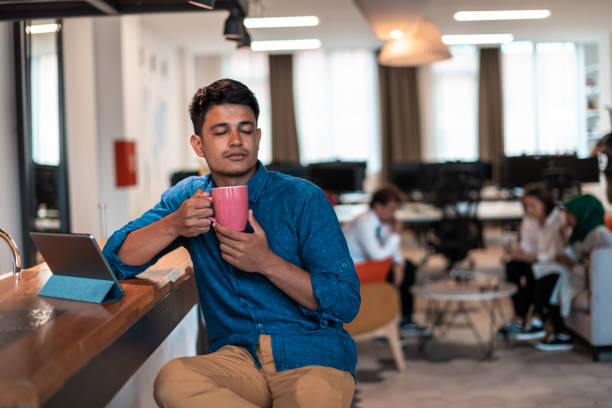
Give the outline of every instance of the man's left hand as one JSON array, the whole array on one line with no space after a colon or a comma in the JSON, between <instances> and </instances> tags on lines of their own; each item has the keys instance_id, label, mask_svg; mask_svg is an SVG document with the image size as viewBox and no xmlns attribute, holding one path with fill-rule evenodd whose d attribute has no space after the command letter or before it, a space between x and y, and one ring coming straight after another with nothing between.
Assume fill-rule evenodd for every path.
<instances>
[{"instance_id":1,"label":"man's left hand","mask_svg":"<svg viewBox=\"0 0 612 408\"><path fill-rule=\"evenodd\" d=\"M255 219L252 210L249 210L248 220L253 229L253 233L238 232L225 227L217 223L212 224L220 243L220 248L223 259L235 267L247 272L253 272L264 273L269 265L274 260L275 256L269 248L264 230L260 226Z\"/></svg>"}]
</instances>

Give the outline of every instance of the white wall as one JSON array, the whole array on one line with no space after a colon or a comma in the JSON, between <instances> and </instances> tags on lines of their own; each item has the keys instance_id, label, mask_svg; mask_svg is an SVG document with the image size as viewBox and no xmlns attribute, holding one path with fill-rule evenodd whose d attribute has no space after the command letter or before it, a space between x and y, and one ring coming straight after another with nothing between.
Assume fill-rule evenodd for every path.
<instances>
[{"instance_id":1,"label":"white wall","mask_svg":"<svg viewBox=\"0 0 612 408\"><path fill-rule=\"evenodd\" d=\"M188 105L193 89L193 58L191 54L149 28L142 25L139 16L95 18L93 22L94 61L97 127L98 199L107 205L107 226L109 234L138 216L158 202L162 192L168 188L170 174L176 170L198 168L198 162L189 147L188 140L191 133ZM136 141L137 182L135 186L116 188L115 183L114 154L114 144L116 140Z\"/></svg>"},{"instance_id":2,"label":"white wall","mask_svg":"<svg viewBox=\"0 0 612 408\"><path fill-rule=\"evenodd\" d=\"M65 19L63 26L63 46L66 130L68 165L68 175L70 198L71 232L92 233L97 239L101 237L98 207L99 195L99 177L97 145L98 135L96 111L96 72L94 64L94 23L92 18Z\"/></svg>"},{"instance_id":3,"label":"white wall","mask_svg":"<svg viewBox=\"0 0 612 408\"><path fill-rule=\"evenodd\" d=\"M222 56L197 56L195 59L195 84L197 88L206 86L222 77Z\"/></svg>"},{"instance_id":4,"label":"white wall","mask_svg":"<svg viewBox=\"0 0 612 408\"><path fill-rule=\"evenodd\" d=\"M107 226L109 234L129 221L129 215L126 210L128 206L128 195L125 189L115 188L114 150L113 143L115 139L124 139L123 95L121 48L121 26L119 17L103 17L94 19L94 62L96 74L95 84L96 88L97 146L90 146L98 153L99 195L99 200L107 205Z\"/></svg>"},{"instance_id":5,"label":"white wall","mask_svg":"<svg viewBox=\"0 0 612 408\"><path fill-rule=\"evenodd\" d=\"M180 108L179 115L186 118L182 122L183 124L181 136L187 140L194 131L192 123L189 116L188 108L193 96L195 92L201 85L195 82L195 57L192 52L180 47L178 52L179 64L179 77L180 87L178 90L178 99ZM197 157L188 143L183 144L181 163L185 169L192 168L200 168L203 161Z\"/></svg>"},{"instance_id":6,"label":"white wall","mask_svg":"<svg viewBox=\"0 0 612 408\"><path fill-rule=\"evenodd\" d=\"M172 172L185 167L184 159L190 133L184 134L185 124L189 119L186 102L182 100L179 93L183 85L185 75L180 69L186 67L178 47L150 29L141 25L137 17L122 18L122 48L124 95L124 124L126 138L137 141L137 151L138 185L129 190L129 211L131 219L138 216L158 202L161 195L169 186L169 177Z\"/></svg>"},{"instance_id":7,"label":"white wall","mask_svg":"<svg viewBox=\"0 0 612 408\"><path fill-rule=\"evenodd\" d=\"M15 90L12 23L2 22L0 26L0 53L3 57L0 61L0 187L0 227L12 236L21 249L21 215L18 162L16 110L15 111ZM12 262L10 252L4 242L0 242L0 275L12 269Z\"/></svg>"},{"instance_id":8,"label":"white wall","mask_svg":"<svg viewBox=\"0 0 612 408\"><path fill-rule=\"evenodd\" d=\"M612 124L610 121L609 115L605 107L608 106L612 106L612 33L606 33L599 38L598 45L599 54L598 59L599 68L600 104L600 122L599 127L600 131L606 133L610 131Z\"/></svg>"}]
</instances>

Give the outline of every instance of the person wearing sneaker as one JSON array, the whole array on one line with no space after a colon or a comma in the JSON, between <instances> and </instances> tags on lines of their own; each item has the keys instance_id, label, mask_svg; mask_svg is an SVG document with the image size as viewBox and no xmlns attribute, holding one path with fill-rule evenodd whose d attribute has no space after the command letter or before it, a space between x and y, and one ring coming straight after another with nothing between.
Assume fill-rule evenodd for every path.
<instances>
[{"instance_id":1,"label":"person wearing sneaker","mask_svg":"<svg viewBox=\"0 0 612 408\"><path fill-rule=\"evenodd\" d=\"M554 350L566 350L572 348L572 339L563 322L563 318L569 315L573 295L588 287L588 262L591 252L597 249L605 247L612 247L612 234L604 225L604 208L600 201L592 195L582 195L573 198L564 204L567 226L571 228L568 245L565 251L557 256L556 261L563 266L560 274L548 277L546 281L539 282L535 285L540 298L548 300L547 308L553 325L554 332L552 336L545 341L538 344L537 349L545 351Z\"/></svg>"},{"instance_id":2,"label":"person wearing sneaker","mask_svg":"<svg viewBox=\"0 0 612 408\"><path fill-rule=\"evenodd\" d=\"M410 260L405 260L401 253L401 224L394 215L402 200L401 194L395 186L387 186L378 190L373 194L370 204L370 210L357 217L343 228L349 250L354 263L370 260L379 260L392 256L394 261L387 277L388 281L396 286L400 292L402 307L402 317L400 331L401 336L406 337L431 335L430 330L418 324L412 319L414 299L411 292L411 288L415 282L416 268Z\"/></svg>"},{"instance_id":3,"label":"person wearing sneaker","mask_svg":"<svg viewBox=\"0 0 612 408\"><path fill-rule=\"evenodd\" d=\"M532 184L527 186L521 201L524 209L524 215L520 228L520 241L518 246L505 248L504 260L506 261L506 280L517 285L518 290L512 297L514 312L514 318L498 331L498 336L508 338L527 339L540 338L545 335L540 319L533 319L528 329L526 329L526 319L531 306L534 302L535 285L536 277L533 273L538 272L538 279L554 271L554 269L543 267L551 262L564 246L558 232L564 223L562 211L556 208L554 200L545 187L539 184Z\"/></svg>"}]
</instances>

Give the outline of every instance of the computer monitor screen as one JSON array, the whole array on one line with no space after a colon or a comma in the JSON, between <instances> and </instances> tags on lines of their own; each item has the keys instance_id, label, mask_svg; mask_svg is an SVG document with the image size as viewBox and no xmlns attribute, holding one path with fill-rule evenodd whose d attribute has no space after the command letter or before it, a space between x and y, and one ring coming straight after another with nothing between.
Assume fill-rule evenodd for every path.
<instances>
[{"instance_id":1,"label":"computer monitor screen","mask_svg":"<svg viewBox=\"0 0 612 408\"><path fill-rule=\"evenodd\" d=\"M170 181L172 187L182 180L189 177L194 176L198 176L199 174L198 170L186 170L181 171L177 171L171 174Z\"/></svg>"},{"instance_id":2,"label":"computer monitor screen","mask_svg":"<svg viewBox=\"0 0 612 408\"><path fill-rule=\"evenodd\" d=\"M528 184L536 182L542 181L542 173L548 166L552 156L517 156L515 157L504 157L502 161L501 170L501 186L507 188L523 187Z\"/></svg>"},{"instance_id":3,"label":"computer monitor screen","mask_svg":"<svg viewBox=\"0 0 612 408\"><path fill-rule=\"evenodd\" d=\"M597 182L599 179L599 172L598 161L596 157L590 158L580 159L573 155L564 155L562 156L528 156L506 157L502 160L502 186L507 188L522 187L530 183L542 181L544 170L548 168L565 168L570 169L575 176L576 182Z\"/></svg>"},{"instance_id":4,"label":"computer monitor screen","mask_svg":"<svg viewBox=\"0 0 612 408\"><path fill-rule=\"evenodd\" d=\"M575 156L560 156L554 158L551 160L554 167L563 167L571 169L575 175L576 181L581 183L598 182L599 180L599 163L597 157L584 158L580 159Z\"/></svg>"},{"instance_id":5,"label":"computer monitor screen","mask_svg":"<svg viewBox=\"0 0 612 408\"><path fill-rule=\"evenodd\" d=\"M389 171L389 181L401 190L405 192L411 192L420 190L422 187L422 165L418 162L406 162L402 163L395 163L390 166Z\"/></svg>"},{"instance_id":6,"label":"computer monitor screen","mask_svg":"<svg viewBox=\"0 0 612 408\"><path fill-rule=\"evenodd\" d=\"M356 191L363 191L363 181L365 178L366 166L366 162L343 162L337 161L335 162L313 163L308 165L306 171L307 178L312 182L316 184L323 189L336 193Z\"/></svg>"},{"instance_id":7,"label":"computer monitor screen","mask_svg":"<svg viewBox=\"0 0 612 408\"><path fill-rule=\"evenodd\" d=\"M306 178L306 168L299 163L279 162L272 162L265 166L268 171L274 171L285 174L291 176L301 178Z\"/></svg>"}]
</instances>

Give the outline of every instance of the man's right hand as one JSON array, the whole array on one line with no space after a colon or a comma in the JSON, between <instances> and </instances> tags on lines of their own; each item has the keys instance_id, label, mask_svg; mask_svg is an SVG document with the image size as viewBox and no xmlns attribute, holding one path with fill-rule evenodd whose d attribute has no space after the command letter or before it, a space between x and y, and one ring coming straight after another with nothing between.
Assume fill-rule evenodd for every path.
<instances>
[{"instance_id":1,"label":"man's right hand","mask_svg":"<svg viewBox=\"0 0 612 408\"><path fill-rule=\"evenodd\" d=\"M214 215L211 206L211 199L210 194L199 188L188 200L184 201L178 209L168 217L173 231L178 235L186 237L193 237L207 232L210 230L212 222L209 218Z\"/></svg>"}]
</instances>

